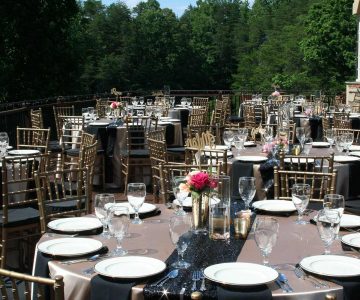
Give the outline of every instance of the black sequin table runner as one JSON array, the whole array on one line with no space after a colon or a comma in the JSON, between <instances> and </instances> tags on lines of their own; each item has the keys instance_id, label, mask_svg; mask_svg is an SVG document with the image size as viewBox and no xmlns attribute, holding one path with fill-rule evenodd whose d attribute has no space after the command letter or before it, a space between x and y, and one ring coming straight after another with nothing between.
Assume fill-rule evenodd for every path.
<instances>
[{"instance_id":1,"label":"black sequin table runner","mask_svg":"<svg viewBox=\"0 0 360 300\"><path fill-rule=\"evenodd\" d=\"M189 245L184 255L184 260L192 264L189 268L180 270L177 278L169 280L162 287L156 286L152 286L151 283L157 281L159 277L155 278L145 286L143 291L145 299L179 299L182 288L186 288L182 298L186 299L190 299L191 289L193 282L191 278L193 271L203 269L211 265L228 262L235 262L239 255L246 240L238 239L234 239L234 229L231 225L231 238L227 241L215 241L210 239L208 235L191 233ZM216 285L211 283L209 280L206 283L207 290L203 292L203 299L217 299L217 294ZM171 264L179 258L176 250L173 252L166 261L167 266L169 267L166 272L172 270ZM243 207L243 201L232 203L231 211L231 215L233 218L235 211L240 211ZM251 225L255 218L255 214L252 215ZM201 281L197 281L198 288L200 287ZM163 273L160 278L165 275Z\"/></svg>"}]
</instances>

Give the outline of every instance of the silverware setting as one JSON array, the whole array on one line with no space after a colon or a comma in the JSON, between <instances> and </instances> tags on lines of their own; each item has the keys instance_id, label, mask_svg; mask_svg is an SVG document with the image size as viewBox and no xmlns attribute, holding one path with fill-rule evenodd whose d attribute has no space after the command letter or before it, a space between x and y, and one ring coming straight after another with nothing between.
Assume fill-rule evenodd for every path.
<instances>
[{"instance_id":1,"label":"silverware setting","mask_svg":"<svg viewBox=\"0 0 360 300\"><path fill-rule=\"evenodd\" d=\"M95 273L96 272L94 266L83 270L82 271L81 273L84 275L89 276Z\"/></svg>"},{"instance_id":2,"label":"silverware setting","mask_svg":"<svg viewBox=\"0 0 360 300\"><path fill-rule=\"evenodd\" d=\"M356 233L360 233L360 230L357 230L352 228L346 227L342 227L342 229L344 229L350 232Z\"/></svg>"},{"instance_id":3,"label":"silverware setting","mask_svg":"<svg viewBox=\"0 0 360 300\"><path fill-rule=\"evenodd\" d=\"M155 282L156 283L150 284L153 286L160 286L160 287L166 282L170 279L173 279L177 277L179 273L179 270L177 269L175 269L171 271L162 278Z\"/></svg>"},{"instance_id":4,"label":"silverware setting","mask_svg":"<svg viewBox=\"0 0 360 300\"><path fill-rule=\"evenodd\" d=\"M279 273L279 277L278 278L283 285L287 292L292 292L294 291L292 287L291 287L285 274L281 273Z\"/></svg>"},{"instance_id":5,"label":"silverware setting","mask_svg":"<svg viewBox=\"0 0 360 300\"><path fill-rule=\"evenodd\" d=\"M200 291L205 291L207 290L205 280L204 270L202 268L201 273L201 282Z\"/></svg>"},{"instance_id":6,"label":"silverware setting","mask_svg":"<svg viewBox=\"0 0 360 300\"><path fill-rule=\"evenodd\" d=\"M80 235L78 234L71 234L73 235L65 234L61 234L49 232L50 233L45 233L44 236L47 237L62 237L66 238L67 237L71 238L72 237L76 237Z\"/></svg>"},{"instance_id":7,"label":"silverware setting","mask_svg":"<svg viewBox=\"0 0 360 300\"><path fill-rule=\"evenodd\" d=\"M197 290L197 280L198 282L201 278L201 271L193 271L192 276L193 284L191 290L193 291Z\"/></svg>"},{"instance_id":8,"label":"silverware setting","mask_svg":"<svg viewBox=\"0 0 360 300\"><path fill-rule=\"evenodd\" d=\"M307 280L312 283L315 288L319 288L324 287L328 288L330 287L329 284L326 283L322 281L311 275L305 273L303 269L300 267L296 267L294 271L295 275L300 279L305 280Z\"/></svg>"},{"instance_id":9,"label":"silverware setting","mask_svg":"<svg viewBox=\"0 0 360 300\"><path fill-rule=\"evenodd\" d=\"M107 257L110 255L108 254L96 254L87 258L76 259L70 260L61 261L60 263L66 265L70 265L83 262L93 262L99 260L101 258Z\"/></svg>"},{"instance_id":10,"label":"silverware setting","mask_svg":"<svg viewBox=\"0 0 360 300\"><path fill-rule=\"evenodd\" d=\"M275 281L277 285L278 285L283 292L283 293L287 293L288 291L280 280L277 278Z\"/></svg>"}]
</instances>

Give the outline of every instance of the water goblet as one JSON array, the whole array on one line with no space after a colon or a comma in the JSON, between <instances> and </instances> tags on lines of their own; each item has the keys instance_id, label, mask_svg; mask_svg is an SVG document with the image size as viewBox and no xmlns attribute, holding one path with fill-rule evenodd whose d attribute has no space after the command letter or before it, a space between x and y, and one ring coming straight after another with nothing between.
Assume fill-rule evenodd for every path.
<instances>
[{"instance_id":1,"label":"water goblet","mask_svg":"<svg viewBox=\"0 0 360 300\"><path fill-rule=\"evenodd\" d=\"M116 248L111 253L112 256L121 256L125 255L129 252L122 248L122 241L127 234L128 229L130 222L130 216L129 209L124 206L120 206L114 205L109 208L109 230L112 236L116 237L117 244Z\"/></svg>"},{"instance_id":2,"label":"water goblet","mask_svg":"<svg viewBox=\"0 0 360 300\"><path fill-rule=\"evenodd\" d=\"M273 137L273 127L269 126L266 126L264 129L263 137L264 137L265 142L267 142L267 143L271 141Z\"/></svg>"},{"instance_id":3,"label":"water goblet","mask_svg":"<svg viewBox=\"0 0 360 300\"><path fill-rule=\"evenodd\" d=\"M334 240L339 230L340 224L340 215L338 210L330 209L323 209L325 210L320 210L316 218L316 221L317 227L320 237L324 244L325 248L324 254L330 254L330 247Z\"/></svg>"},{"instance_id":4,"label":"water goblet","mask_svg":"<svg viewBox=\"0 0 360 300\"><path fill-rule=\"evenodd\" d=\"M127 186L127 198L130 205L131 205L135 212L135 216L133 220L132 219L132 224L142 224L143 222L139 217L139 210L140 208L143 204L145 200L146 194L146 185L143 183L129 183Z\"/></svg>"},{"instance_id":5,"label":"water goblet","mask_svg":"<svg viewBox=\"0 0 360 300\"><path fill-rule=\"evenodd\" d=\"M153 103L152 99L147 99L147 104L148 106L152 106L153 104Z\"/></svg>"},{"instance_id":6,"label":"water goblet","mask_svg":"<svg viewBox=\"0 0 360 300\"><path fill-rule=\"evenodd\" d=\"M181 106L184 107L185 107L187 103L187 99L184 97L182 98L181 99Z\"/></svg>"},{"instance_id":7,"label":"water goblet","mask_svg":"<svg viewBox=\"0 0 360 300\"><path fill-rule=\"evenodd\" d=\"M192 104L192 100L189 96L189 98L187 98L186 102L188 107L190 107Z\"/></svg>"},{"instance_id":8,"label":"water goblet","mask_svg":"<svg viewBox=\"0 0 360 300\"><path fill-rule=\"evenodd\" d=\"M172 184L174 195L177 200L179 204L179 208L175 213L175 214L180 216L188 214L183 210L183 203L188 196L190 192L186 189L184 189L187 180L185 176L174 176L172 180Z\"/></svg>"},{"instance_id":9,"label":"water goblet","mask_svg":"<svg viewBox=\"0 0 360 300\"><path fill-rule=\"evenodd\" d=\"M189 239L191 234L190 231L192 227L192 220L190 215L184 215L180 216L175 216L171 217L169 225L169 229L170 237L172 242L176 247L178 254L178 261L171 265L176 268L185 269L189 267L190 263L186 262L183 257L184 253L189 245Z\"/></svg>"},{"instance_id":10,"label":"water goblet","mask_svg":"<svg viewBox=\"0 0 360 300\"><path fill-rule=\"evenodd\" d=\"M337 135L337 137L336 135L334 139L335 143L335 146L338 153L339 154L341 155L343 151L345 146L344 137L343 135Z\"/></svg>"},{"instance_id":11,"label":"water goblet","mask_svg":"<svg viewBox=\"0 0 360 300\"><path fill-rule=\"evenodd\" d=\"M334 142L334 130L332 129L327 129L325 132L325 136L330 145L330 149L333 146Z\"/></svg>"},{"instance_id":12,"label":"water goblet","mask_svg":"<svg viewBox=\"0 0 360 300\"><path fill-rule=\"evenodd\" d=\"M309 155L310 151L311 151L312 147L313 140L310 138L308 138L305 142L303 146L303 152L305 155Z\"/></svg>"},{"instance_id":13,"label":"water goblet","mask_svg":"<svg viewBox=\"0 0 360 300\"><path fill-rule=\"evenodd\" d=\"M295 223L302 225L310 223L302 219L303 214L307 207L310 199L310 185L308 184L294 184L292 187L292 201L294 204L298 212L298 217Z\"/></svg>"},{"instance_id":14,"label":"water goblet","mask_svg":"<svg viewBox=\"0 0 360 300\"><path fill-rule=\"evenodd\" d=\"M115 202L115 198L113 194L107 194L103 193L105 194L99 194L95 195L95 200L94 204L95 212L96 217L99 219L103 226L103 231L101 235L102 237L109 238L110 236L108 231L109 215L109 210L108 212L109 207L113 205Z\"/></svg>"},{"instance_id":15,"label":"water goblet","mask_svg":"<svg viewBox=\"0 0 360 300\"><path fill-rule=\"evenodd\" d=\"M253 199L255 195L256 192L255 179L254 177L240 177L239 180L239 193L241 197L245 204L245 210L248 210L249 208L250 203Z\"/></svg>"},{"instance_id":16,"label":"water goblet","mask_svg":"<svg viewBox=\"0 0 360 300\"><path fill-rule=\"evenodd\" d=\"M346 151L346 155L349 155L349 150L353 142L354 138L354 133L352 132L347 132L343 134L344 146L344 147Z\"/></svg>"},{"instance_id":17,"label":"water goblet","mask_svg":"<svg viewBox=\"0 0 360 300\"><path fill-rule=\"evenodd\" d=\"M241 150L245 149L244 148L245 138L244 140L243 136L235 135L233 141L235 147L238 151L238 155L239 154Z\"/></svg>"},{"instance_id":18,"label":"water goblet","mask_svg":"<svg viewBox=\"0 0 360 300\"><path fill-rule=\"evenodd\" d=\"M9 138L7 133L5 132L0 132L0 157L2 157L6 155L7 148L9 144Z\"/></svg>"},{"instance_id":19,"label":"water goblet","mask_svg":"<svg viewBox=\"0 0 360 300\"><path fill-rule=\"evenodd\" d=\"M88 107L88 115L90 119L90 121L96 120L95 119L95 111L94 107Z\"/></svg>"},{"instance_id":20,"label":"water goblet","mask_svg":"<svg viewBox=\"0 0 360 300\"><path fill-rule=\"evenodd\" d=\"M274 218L268 217L260 217L256 219L254 233L255 241L257 245L260 250L263 257L263 263L265 266L269 266L269 259L268 257L276 243L278 237L279 227L278 221Z\"/></svg>"},{"instance_id":21,"label":"water goblet","mask_svg":"<svg viewBox=\"0 0 360 300\"><path fill-rule=\"evenodd\" d=\"M233 141L234 139L234 134L233 132L228 130L229 131L224 131L223 136L223 140L225 145L230 149Z\"/></svg>"},{"instance_id":22,"label":"water goblet","mask_svg":"<svg viewBox=\"0 0 360 300\"><path fill-rule=\"evenodd\" d=\"M109 119L111 114L112 114L112 108L109 106L108 105L105 109L105 113L108 120Z\"/></svg>"},{"instance_id":23,"label":"water goblet","mask_svg":"<svg viewBox=\"0 0 360 300\"><path fill-rule=\"evenodd\" d=\"M301 145L301 148L304 148L304 144L306 139L305 131L304 127L297 127L296 130L296 136Z\"/></svg>"},{"instance_id":24,"label":"water goblet","mask_svg":"<svg viewBox=\"0 0 360 300\"><path fill-rule=\"evenodd\" d=\"M333 209L338 211L340 216L340 221L344 212L345 204L344 196L343 196L339 194L327 194L324 196L323 205L324 209ZM339 239L339 238L338 234L335 238L335 239Z\"/></svg>"},{"instance_id":25,"label":"water goblet","mask_svg":"<svg viewBox=\"0 0 360 300\"><path fill-rule=\"evenodd\" d=\"M139 97L139 101L140 105L144 105L144 97Z\"/></svg>"}]
</instances>

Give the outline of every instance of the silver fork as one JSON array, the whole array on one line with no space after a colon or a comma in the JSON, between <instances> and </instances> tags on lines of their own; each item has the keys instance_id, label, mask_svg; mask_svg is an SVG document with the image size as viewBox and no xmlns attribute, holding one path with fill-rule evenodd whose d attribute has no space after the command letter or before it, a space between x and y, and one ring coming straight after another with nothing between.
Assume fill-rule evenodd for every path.
<instances>
[{"instance_id":1,"label":"silver fork","mask_svg":"<svg viewBox=\"0 0 360 300\"><path fill-rule=\"evenodd\" d=\"M201 277L201 272L199 271L194 271L192 274L193 285L192 286L191 290L194 291L197 289L197 281L199 281Z\"/></svg>"},{"instance_id":2,"label":"silver fork","mask_svg":"<svg viewBox=\"0 0 360 300\"><path fill-rule=\"evenodd\" d=\"M305 273L300 267L296 267L294 270L295 273L297 277L303 279L303 280L307 280L312 283L314 287L318 288L325 287L329 287L329 285L323 282L312 276Z\"/></svg>"},{"instance_id":3,"label":"silver fork","mask_svg":"<svg viewBox=\"0 0 360 300\"><path fill-rule=\"evenodd\" d=\"M205 278L204 271L202 268L201 273L201 280L202 280L201 284L200 291L204 291L207 290L205 282Z\"/></svg>"}]
</instances>

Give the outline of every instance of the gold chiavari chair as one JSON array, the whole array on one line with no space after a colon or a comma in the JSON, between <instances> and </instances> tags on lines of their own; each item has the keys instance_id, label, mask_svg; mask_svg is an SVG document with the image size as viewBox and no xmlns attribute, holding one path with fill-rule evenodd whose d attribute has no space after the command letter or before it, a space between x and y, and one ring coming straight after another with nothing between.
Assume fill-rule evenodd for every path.
<instances>
[{"instance_id":1,"label":"gold chiavari chair","mask_svg":"<svg viewBox=\"0 0 360 300\"><path fill-rule=\"evenodd\" d=\"M43 129L44 127L43 122L42 109L40 108L37 110L30 109L30 115L31 127L35 129Z\"/></svg>"},{"instance_id":2,"label":"gold chiavari chair","mask_svg":"<svg viewBox=\"0 0 360 300\"><path fill-rule=\"evenodd\" d=\"M360 104L359 99L357 102L353 102L351 105L351 112L354 113L360 113Z\"/></svg>"},{"instance_id":3,"label":"gold chiavari chair","mask_svg":"<svg viewBox=\"0 0 360 300\"><path fill-rule=\"evenodd\" d=\"M165 138L165 128L160 129L148 132L147 138L151 164L152 176L152 180L153 192L156 202L160 201L159 200L160 186L160 172L159 170L160 164L169 163L169 157L167 151L167 146ZM172 163L175 164L175 162Z\"/></svg>"},{"instance_id":4,"label":"gold chiavari chair","mask_svg":"<svg viewBox=\"0 0 360 300\"><path fill-rule=\"evenodd\" d=\"M219 124L220 127L223 127L227 119L227 114L228 110L229 100L225 99L224 100L220 99L217 99L215 103L215 107L212 113L210 123L213 126L217 124Z\"/></svg>"},{"instance_id":5,"label":"gold chiavari chair","mask_svg":"<svg viewBox=\"0 0 360 300\"><path fill-rule=\"evenodd\" d=\"M205 171L214 175L219 176L222 172L222 164L216 164L212 165L204 164L198 165L200 164L183 164L163 163L165 164L160 164L159 168L160 176L160 199L161 203L168 203L172 201L175 197L173 197L172 178L175 176L186 176L190 172L196 170Z\"/></svg>"},{"instance_id":6,"label":"gold chiavari chair","mask_svg":"<svg viewBox=\"0 0 360 300\"><path fill-rule=\"evenodd\" d=\"M334 169L333 167L334 163L334 152L326 156L322 156L316 155L317 156L305 155L288 155L281 151L279 154L279 170L303 171L310 172L319 172L332 173Z\"/></svg>"},{"instance_id":7,"label":"gold chiavari chair","mask_svg":"<svg viewBox=\"0 0 360 300\"><path fill-rule=\"evenodd\" d=\"M1 256L2 268L4 268L7 262L8 250L9 241L17 241L22 240L26 242L27 246L27 256L20 252L24 249L19 248L20 262L22 258L30 260L24 263L19 267L30 267L33 254L32 252L39 235L39 213L37 203L38 203L35 186L34 174L39 171L43 172L48 169L48 164L49 154L39 154L28 156L10 156L2 158L2 208L1 231L2 241Z\"/></svg>"},{"instance_id":8,"label":"gold chiavari chair","mask_svg":"<svg viewBox=\"0 0 360 300\"><path fill-rule=\"evenodd\" d=\"M206 110L206 116L207 116L209 109L209 98L207 97L193 97L192 104L193 109L202 109Z\"/></svg>"},{"instance_id":9,"label":"gold chiavari chair","mask_svg":"<svg viewBox=\"0 0 360 300\"><path fill-rule=\"evenodd\" d=\"M351 129L351 121L348 117L340 116L334 116L334 120L333 128L344 129Z\"/></svg>"},{"instance_id":10,"label":"gold chiavari chair","mask_svg":"<svg viewBox=\"0 0 360 300\"><path fill-rule=\"evenodd\" d=\"M46 232L47 224L50 220L66 217L73 217L91 213L90 208L90 196L89 191L90 181L90 171L86 168L75 168L70 170L59 170L36 173L35 178L36 190L37 194L40 219L41 232L42 234Z\"/></svg>"},{"instance_id":11,"label":"gold chiavari chair","mask_svg":"<svg viewBox=\"0 0 360 300\"><path fill-rule=\"evenodd\" d=\"M353 133L354 137L353 142L353 144L355 144L359 145L360 143L360 129L348 129L338 128L334 128L335 135L341 135L345 133Z\"/></svg>"},{"instance_id":12,"label":"gold chiavari chair","mask_svg":"<svg viewBox=\"0 0 360 300\"><path fill-rule=\"evenodd\" d=\"M337 174L335 169L332 173L314 172L297 171L285 170L280 170L276 167L274 167L274 198L276 199L291 200L291 189L294 183L305 183L310 185L310 201L323 201L324 195L327 194L332 194L336 193L336 180Z\"/></svg>"},{"instance_id":13,"label":"gold chiavari chair","mask_svg":"<svg viewBox=\"0 0 360 300\"><path fill-rule=\"evenodd\" d=\"M50 133L50 128L48 129L23 128L21 128L17 127L17 149L33 149L41 151L42 153L46 153L48 150L49 141Z\"/></svg>"},{"instance_id":14,"label":"gold chiavari chair","mask_svg":"<svg viewBox=\"0 0 360 300\"><path fill-rule=\"evenodd\" d=\"M53 106L54 117L55 121L57 136L57 137L59 141L62 135L62 128L63 122L60 122L59 116L74 116L75 114L75 110L74 105L72 106Z\"/></svg>"},{"instance_id":15,"label":"gold chiavari chair","mask_svg":"<svg viewBox=\"0 0 360 300\"><path fill-rule=\"evenodd\" d=\"M97 99L96 102L96 108L95 106L97 116L100 118L102 118L106 116L106 110L109 106L111 102L110 99Z\"/></svg>"},{"instance_id":16,"label":"gold chiavari chair","mask_svg":"<svg viewBox=\"0 0 360 300\"><path fill-rule=\"evenodd\" d=\"M207 110L202 108L197 108L199 109L193 109L190 114L189 117L188 121L188 125L192 126L193 125L197 126L204 125L206 124L207 112Z\"/></svg>"},{"instance_id":17,"label":"gold chiavari chair","mask_svg":"<svg viewBox=\"0 0 360 300\"><path fill-rule=\"evenodd\" d=\"M325 114L322 118L322 122L323 134L323 138L326 139L326 131L329 129L331 129L331 122L330 118L326 115Z\"/></svg>"},{"instance_id":18,"label":"gold chiavari chair","mask_svg":"<svg viewBox=\"0 0 360 300\"><path fill-rule=\"evenodd\" d=\"M136 171L140 172L140 170L144 176L144 166L151 168L150 157L149 151L147 143L147 134L151 131L157 129L157 118L154 124L152 124L152 119L147 117L143 118L137 118L126 120L126 148L121 151L121 171L124 178L125 194L127 193L127 185L131 177L135 177Z\"/></svg>"},{"instance_id":19,"label":"gold chiavari chair","mask_svg":"<svg viewBox=\"0 0 360 300\"><path fill-rule=\"evenodd\" d=\"M227 175L227 168L228 150L217 149L213 149L209 147L207 147L204 149L185 147L185 163L192 165L197 164L208 164L208 166L220 164L222 165L222 171L223 175Z\"/></svg>"},{"instance_id":20,"label":"gold chiavari chair","mask_svg":"<svg viewBox=\"0 0 360 300\"><path fill-rule=\"evenodd\" d=\"M46 299L46 287L52 288L53 294L53 300L64 300L64 287L63 276L57 274L54 279L52 279L24 274L17 272L7 270L3 269L0 269L0 290L3 300L15 300ZM31 297L32 293L32 285L36 286L36 292L33 298ZM23 284L21 286L17 283L22 280ZM11 288L7 288L10 284Z\"/></svg>"}]
</instances>

